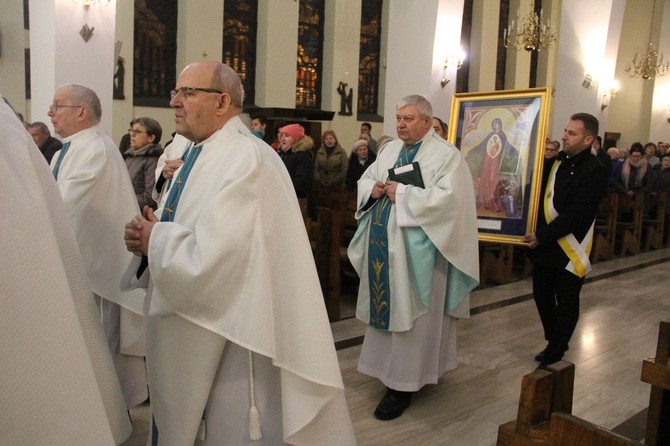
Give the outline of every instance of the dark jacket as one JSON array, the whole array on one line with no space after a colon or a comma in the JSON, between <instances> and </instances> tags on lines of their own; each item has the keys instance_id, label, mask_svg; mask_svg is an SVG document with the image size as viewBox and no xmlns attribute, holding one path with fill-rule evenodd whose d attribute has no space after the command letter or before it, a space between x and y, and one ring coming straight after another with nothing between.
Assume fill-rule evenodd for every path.
<instances>
[{"instance_id":1,"label":"dark jacket","mask_svg":"<svg viewBox=\"0 0 670 446\"><path fill-rule=\"evenodd\" d=\"M658 170L654 169L654 174L648 191L656 193L666 192L666 200L665 215L670 214L670 169L662 169Z\"/></svg>"},{"instance_id":2,"label":"dark jacket","mask_svg":"<svg viewBox=\"0 0 670 446\"><path fill-rule=\"evenodd\" d=\"M62 143L57 139L51 136L50 135L45 142L39 149L45 158L49 165L53 156L57 151L61 149Z\"/></svg>"},{"instance_id":3,"label":"dark jacket","mask_svg":"<svg viewBox=\"0 0 670 446\"><path fill-rule=\"evenodd\" d=\"M140 209L146 205L155 210L158 205L152 197L152 191L155 181L155 172L157 165L157 161L163 150L159 144L149 144L137 151L130 148L123 154L125 160Z\"/></svg>"},{"instance_id":4,"label":"dark jacket","mask_svg":"<svg viewBox=\"0 0 670 446\"><path fill-rule=\"evenodd\" d=\"M305 136L292 146L289 150L285 151L279 148L278 153L282 159L288 171L295 189L298 198L306 198L310 193L312 187L314 175L314 161L311 150L314 146L313 138Z\"/></svg>"},{"instance_id":5,"label":"dark jacket","mask_svg":"<svg viewBox=\"0 0 670 446\"><path fill-rule=\"evenodd\" d=\"M595 156L605 167L607 167L610 172L611 172L612 166L612 161L609 155L605 152L601 150L599 150Z\"/></svg>"},{"instance_id":6,"label":"dark jacket","mask_svg":"<svg viewBox=\"0 0 670 446\"><path fill-rule=\"evenodd\" d=\"M619 170L619 174L616 179L615 188L616 192L620 194L626 194L629 190L635 193L646 193L649 187L649 183L652 175L652 167L647 161L646 166L646 170L644 174L637 173L642 176L639 186L634 184L632 178L634 172L638 171L642 167L636 167L631 164L630 169L629 184L624 184L623 171L626 163L630 164L630 157L622 162L622 164Z\"/></svg>"},{"instance_id":7,"label":"dark jacket","mask_svg":"<svg viewBox=\"0 0 670 446\"><path fill-rule=\"evenodd\" d=\"M600 203L607 193L607 185L610 171L587 149L572 157L565 157L558 155L563 159L557 171L555 181L553 203L558 215L551 223L547 224L544 212L543 202L551 169L558 157L547 163L543 171L542 188L538 210L537 227L535 232L539 245L534 249L528 249L528 255L534 264L557 269L564 269L570 260L558 244L558 239L571 233L580 241L585 237L594 220Z\"/></svg>"},{"instance_id":8,"label":"dark jacket","mask_svg":"<svg viewBox=\"0 0 670 446\"><path fill-rule=\"evenodd\" d=\"M368 151L368 157L363 164L360 163L358 157L354 151L349 158L349 162L345 184L349 190L356 190L357 186L357 182L370 165L373 164L376 158L374 154L370 151Z\"/></svg>"},{"instance_id":9,"label":"dark jacket","mask_svg":"<svg viewBox=\"0 0 670 446\"><path fill-rule=\"evenodd\" d=\"M325 186L338 186L344 183L346 177L348 161L346 153L338 143L330 155L327 152L325 146L320 147L316 152L315 167L315 179L320 182Z\"/></svg>"}]
</instances>

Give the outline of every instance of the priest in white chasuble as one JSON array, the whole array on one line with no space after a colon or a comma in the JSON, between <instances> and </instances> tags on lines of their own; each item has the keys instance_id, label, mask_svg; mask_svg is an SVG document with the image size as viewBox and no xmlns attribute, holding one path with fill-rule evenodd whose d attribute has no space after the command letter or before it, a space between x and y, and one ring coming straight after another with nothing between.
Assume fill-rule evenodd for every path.
<instances>
[{"instance_id":1,"label":"priest in white chasuble","mask_svg":"<svg viewBox=\"0 0 670 446\"><path fill-rule=\"evenodd\" d=\"M135 319L125 326L140 326L144 294L122 293L119 284L132 255L125 250L123 225L138 212L138 206L126 165L113 141L99 126L102 111L98 95L92 90L82 85L68 84L57 89L48 113L55 130L63 139L63 147L52 158L51 167L63 200L80 249L92 288L100 307L103 324L127 405L130 408L146 400L148 395L145 365L142 356L124 354L121 350L122 319Z\"/></svg>"},{"instance_id":2,"label":"priest in white chasuble","mask_svg":"<svg viewBox=\"0 0 670 446\"><path fill-rule=\"evenodd\" d=\"M388 420L399 417L410 404L412 394L425 385L437 383L441 375L457 366L456 343L456 319L469 316L469 292L478 285L479 275L476 211L471 176L467 165L456 148L436 135L432 127L432 106L424 96L414 95L404 98L396 107L396 124L399 140L389 143L358 182L358 229L348 249L349 257L360 278L356 315L368 325L357 370L381 380L388 389L373 414L379 419Z\"/></svg>"},{"instance_id":3,"label":"priest in white chasuble","mask_svg":"<svg viewBox=\"0 0 670 446\"><path fill-rule=\"evenodd\" d=\"M147 313L147 355L153 424L151 441L160 445L224 445L261 444L350 445L356 442L344 394L343 383L314 263L293 185L279 156L266 144L251 134L239 117L244 95L239 77L229 66L216 62L200 61L187 66L179 76L172 98L177 132L193 142L181 166L176 171L164 205L154 213L149 210L126 224L126 247L138 256L128 269L126 286L148 286L149 294Z\"/></svg>"},{"instance_id":4,"label":"priest in white chasuble","mask_svg":"<svg viewBox=\"0 0 670 446\"><path fill-rule=\"evenodd\" d=\"M84 266L64 205L51 173L33 140L6 102L0 96L0 187L2 191L2 205L0 209L3 225L0 231L0 309L0 445L113 445L123 443L131 433L131 425Z\"/></svg>"}]
</instances>

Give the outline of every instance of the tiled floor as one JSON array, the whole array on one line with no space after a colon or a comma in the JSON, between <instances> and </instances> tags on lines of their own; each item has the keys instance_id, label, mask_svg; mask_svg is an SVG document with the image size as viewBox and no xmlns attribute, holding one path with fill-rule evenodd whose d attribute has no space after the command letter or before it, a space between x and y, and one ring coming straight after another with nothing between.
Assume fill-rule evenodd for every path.
<instances>
[{"instance_id":1,"label":"tiled floor","mask_svg":"<svg viewBox=\"0 0 670 446\"><path fill-rule=\"evenodd\" d=\"M361 345L356 345L364 330L364 325L352 318L331 325L338 346L354 345L337 350L349 406L359 445L495 445L498 425L515 418L522 376L537 367L532 356L544 347L541 327L530 293L530 280L477 290L472 296L473 317L459 322L459 367L443 376L439 384L422 389L416 396L411 407L397 420L386 422L377 421L371 414L384 390L381 383L355 371ZM666 288L670 283L670 248L595 264L582 293L581 317L565 359L576 364L573 414L610 429L638 415L648 404L649 386L639 380L642 359L654 354L659 321L670 319L670 303ZM132 410L135 432L126 445L145 445L147 406Z\"/></svg>"}]
</instances>

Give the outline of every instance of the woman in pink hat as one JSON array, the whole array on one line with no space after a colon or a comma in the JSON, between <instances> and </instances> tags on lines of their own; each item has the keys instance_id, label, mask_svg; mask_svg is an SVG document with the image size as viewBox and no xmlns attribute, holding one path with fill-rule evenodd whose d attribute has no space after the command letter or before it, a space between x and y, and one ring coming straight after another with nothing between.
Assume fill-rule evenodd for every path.
<instances>
[{"instance_id":1,"label":"woman in pink hat","mask_svg":"<svg viewBox=\"0 0 670 446\"><path fill-rule=\"evenodd\" d=\"M311 150L315 146L312 138L306 135L303 127L299 124L290 124L281 128L280 133L280 149L278 152L286 167L293 183L298 198L307 198L311 190L314 174L314 161Z\"/></svg>"}]
</instances>

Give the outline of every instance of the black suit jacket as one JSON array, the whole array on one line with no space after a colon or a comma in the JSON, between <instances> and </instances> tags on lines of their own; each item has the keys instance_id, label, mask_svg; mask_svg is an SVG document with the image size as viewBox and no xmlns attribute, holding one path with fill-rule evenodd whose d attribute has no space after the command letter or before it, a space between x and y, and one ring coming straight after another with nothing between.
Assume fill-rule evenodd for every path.
<instances>
[{"instance_id":1,"label":"black suit jacket","mask_svg":"<svg viewBox=\"0 0 670 446\"><path fill-rule=\"evenodd\" d=\"M609 169L605 166L587 149L572 157L565 157L558 168L554 188L554 206L559 215L548 225L544 212L544 201L550 171L557 158L546 164L543 173L541 202L538 211L537 229L535 233L539 244L535 249L528 249L528 255L533 263L547 267L559 269L564 269L570 260L558 244L558 239L571 233L580 241L585 237L596 215L600 203L607 193L607 186L609 175Z\"/></svg>"}]
</instances>

